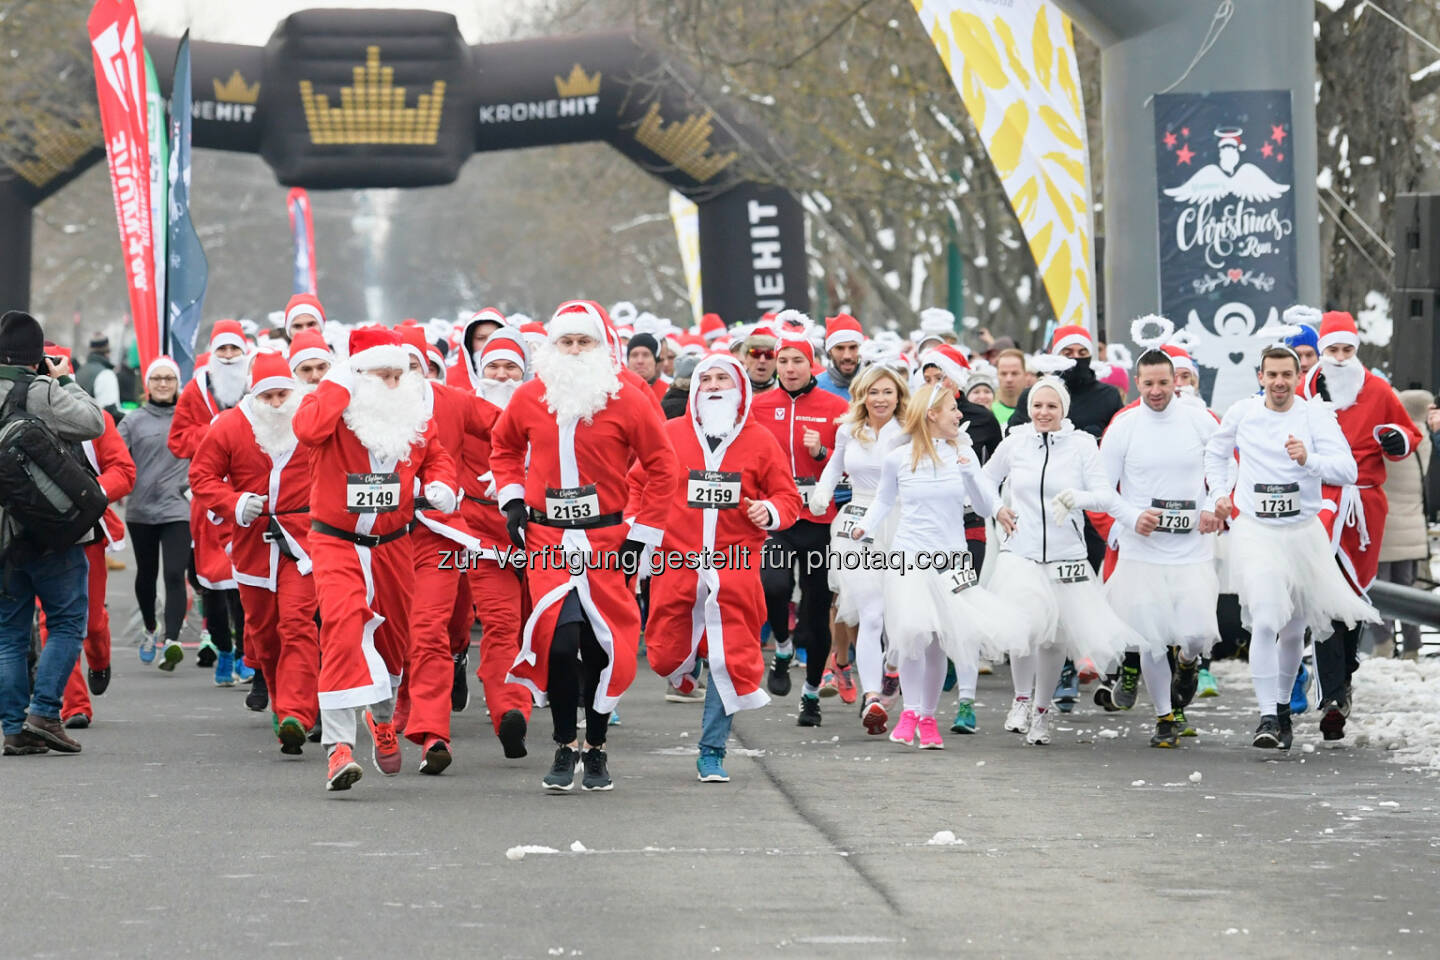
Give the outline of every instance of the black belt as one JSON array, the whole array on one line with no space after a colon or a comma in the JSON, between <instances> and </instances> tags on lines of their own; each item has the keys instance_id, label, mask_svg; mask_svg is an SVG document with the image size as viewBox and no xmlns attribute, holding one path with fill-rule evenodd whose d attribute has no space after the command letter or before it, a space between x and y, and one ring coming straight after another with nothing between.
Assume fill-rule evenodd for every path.
<instances>
[{"instance_id":1,"label":"black belt","mask_svg":"<svg viewBox=\"0 0 1440 960\"><path fill-rule=\"evenodd\" d=\"M498 501L486 499L479 497L468 495L465 495L465 499L478 504L490 506L499 506Z\"/></svg>"},{"instance_id":2,"label":"black belt","mask_svg":"<svg viewBox=\"0 0 1440 960\"><path fill-rule=\"evenodd\" d=\"M357 545L373 548L386 543L391 542L409 534L413 526L413 522L384 535L371 535L354 533L328 524L321 521L311 519L311 529L317 532L351 542Z\"/></svg>"},{"instance_id":3,"label":"black belt","mask_svg":"<svg viewBox=\"0 0 1440 960\"><path fill-rule=\"evenodd\" d=\"M622 514L618 512L601 515L591 518L575 521L554 521L532 508L527 508L530 522L549 527L564 529L590 529L620 525L623 521Z\"/></svg>"}]
</instances>

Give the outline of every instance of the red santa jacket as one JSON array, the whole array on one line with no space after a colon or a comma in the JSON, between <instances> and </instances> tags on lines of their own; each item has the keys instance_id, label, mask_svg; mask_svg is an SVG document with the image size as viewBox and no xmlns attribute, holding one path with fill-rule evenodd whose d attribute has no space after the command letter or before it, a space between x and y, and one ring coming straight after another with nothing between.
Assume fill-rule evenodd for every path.
<instances>
[{"instance_id":1,"label":"red santa jacket","mask_svg":"<svg viewBox=\"0 0 1440 960\"><path fill-rule=\"evenodd\" d=\"M102 411L105 424L104 431L97 439L83 441L82 448L109 503L117 502L132 491L136 480L136 467L111 415ZM112 507L107 507L102 519L102 524L108 549L121 549L124 545L124 525Z\"/></svg>"},{"instance_id":2,"label":"red santa jacket","mask_svg":"<svg viewBox=\"0 0 1440 960\"><path fill-rule=\"evenodd\" d=\"M1357 467L1356 485L1360 487L1378 487L1383 485L1387 475L1385 460L1404 460L1419 445L1421 438L1398 396L1389 383L1367 370L1360 390L1354 403L1342 409L1336 408L1337 420L1351 448ZM1384 453L1379 444L1379 435L1389 429L1399 430L1405 440L1404 452L1393 456ZM1322 367L1318 363L1306 381L1303 393L1308 398L1313 393L1314 373Z\"/></svg>"},{"instance_id":3,"label":"red santa jacket","mask_svg":"<svg viewBox=\"0 0 1440 960\"><path fill-rule=\"evenodd\" d=\"M493 430L490 464L498 492L496 498L501 506L520 496L537 513L545 513L546 489L595 484L600 515L621 514L628 498L627 467L633 452L646 476L630 537L657 546L663 533L678 472L654 393L648 389L622 389L589 423L578 421L572 433L562 432L545 402L545 384L537 378L518 387ZM562 478L572 465L577 481L568 485ZM621 382L631 385L622 370Z\"/></svg>"},{"instance_id":4,"label":"red santa jacket","mask_svg":"<svg viewBox=\"0 0 1440 960\"><path fill-rule=\"evenodd\" d=\"M268 536L270 515L275 515L288 548L303 575L311 572L310 560L306 552L309 525L310 473L309 449L297 443L292 449L273 458L256 443L248 402L242 402L238 407L222 412L208 431L191 461L189 476L193 497L212 513L234 523L229 553L237 582L274 591L281 553L279 544ZM244 504L254 496L267 496L261 516L246 526L240 519Z\"/></svg>"},{"instance_id":5,"label":"red santa jacket","mask_svg":"<svg viewBox=\"0 0 1440 960\"><path fill-rule=\"evenodd\" d=\"M426 424L420 444L411 447L409 460L381 461L370 452L342 420L350 399L350 389L334 373L339 367L302 400L292 425L299 442L310 447L311 477L310 503L311 519L348 532L374 536L386 536L410 525L413 517L415 481L445 483L453 492L458 486L455 463L439 439L438 428L433 420ZM375 513L351 513L346 508L346 483L349 474L384 474L397 473L399 497L396 509Z\"/></svg>"},{"instance_id":6,"label":"red santa jacket","mask_svg":"<svg viewBox=\"0 0 1440 960\"><path fill-rule=\"evenodd\" d=\"M223 515L210 514L192 495L191 530L196 575L201 584L211 589L235 589L233 573L225 548L233 532L233 524ZM198 366L192 379L181 392L171 424L168 446L173 455L181 459L193 458L211 424L221 411L218 402L209 388L207 367Z\"/></svg>"},{"instance_id":7,"label":"red santa jacket","mask_svg":"<svg viewBox=\"0 0 1440 960\"><path fill-rule=\"evenodd\" d=\"M182 389L171 424L168 445L172 454L181 459L189 459L193 457L210 425L221 411L218 402L209 388L206 368L202 367L196 369L193 379Z\"/></svg>"},{"instance_id":8,"label":"red santa jacket","mask_svg":"<svg viewBox=\"0 0 1440 960\"><path fill-rule=\"evenodd\" d=\"M756 422L769 430L778 442L794 478L808 490L819 477L834 450L838 419L846 414L850 405L841 398L819 387L813 376L808 384L795 396L779 387L756 394L750 411ZM814 459L804 445L803 436L807 429L818 430L827 455L821 460ZM837 509L833 503L820 518L807 514L805 519L828 524L835 517Z\"/></svg>"},{"instance_id":9,"label":"red santa jacket","mask_svg":"<svg viewBox=\"0 0 1440 960\"><path fill-rule=\"evenodd\" d=\"M482 447L487 460L491 430L499 416L499 409L467 388L458 388L427 380L431 423L436 427L441 444L455 463L460 491L464 497L484 493L485 483L468 471L473 458L471 448ZM434 511L417 511L416 520L438 535L474 550L481 547L462 510L448 516Z\"/></svg>"}]
</instances>

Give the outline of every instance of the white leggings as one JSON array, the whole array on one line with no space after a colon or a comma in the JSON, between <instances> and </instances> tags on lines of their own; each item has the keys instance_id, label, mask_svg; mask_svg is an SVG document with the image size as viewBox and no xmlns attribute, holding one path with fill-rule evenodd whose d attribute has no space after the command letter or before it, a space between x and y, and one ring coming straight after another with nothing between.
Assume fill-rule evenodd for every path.
<instances>
[{"instance_id":1,"label":"white leggings","mask_svg":"<svg viewBox=\"0 0 1440 960\"><path fill-rule=\"evenodd\" d=\"M1260 715L1275 715L1279 704L1288 704L1294 683L1303 655L1305 624L1302 618L1298 616L1285 625L1267 624L1259 620L1253 624L1249 658L1253 684Z\"/></svg>"},{"instance_id":2,"label":"white leggings","mask_svg":"<svg viewBox=\"0 0 1440 960\"><path fill-rule=\"evenodd\" d=\"M882 648L884 607L882 602L877 602L862 610L860 614L855 644L855 663L858 671L862 693L878 693L882 690L884 666L884 653Z\"/></svg>"},{"instance_id":3,"label":"white leggings","mask_svg":"<svg viewBox=\"0 0 1440 960\"><path fill-rule=\"evenodd\" d=\"M932 639L921 658L902 660L899 667L900 679L905 710L913 711L922 717L931 717L935 715L947 671L947 657L941 645Z\"/></svg>"},{"instance_id":4,"label":"white leggings","mask_svg":"<svg viewBox=\"0 0 1440 960\"><path fill-rule=\"evenodd\" d=\"M1016 698L1030 698L1035 708L1044 712L1050 706L1066 657L1066 650L1061 645L1041 646L1032 653L1024 655L1011 655L1011 673Z\"/></svg>"}]
</instances>

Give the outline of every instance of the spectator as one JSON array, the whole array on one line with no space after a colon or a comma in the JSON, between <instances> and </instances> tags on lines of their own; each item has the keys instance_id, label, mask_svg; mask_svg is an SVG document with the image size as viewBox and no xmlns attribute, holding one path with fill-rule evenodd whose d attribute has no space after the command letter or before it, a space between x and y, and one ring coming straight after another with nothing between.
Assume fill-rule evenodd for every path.
<instances>
[{"instance_id":1,"label":"spectator","mask_svg":"<svg viewBox=\"0 0 1440 960\"><path fill-rule=\"evenodd\" d=\"M95 333L89 341L89 354L75 376L76 381L83 390L96 400L97 406L111 414L117 424L123 420L124 414L120 407L121 398L119 381L109 356L110 348L108 337L102 333Z\"/></svg>"},{"instance_id":2,"label":"spectator","mask_svg":"<svg viewBox=\"0 0 1440 960\"><path fill-rule=\"evenodd\" d=\"M698 356L686 355L676 360L674 377L666 393L661 399L661 405L667 419L675 419L683 415L688 405L691 379L694 370L702 358Z\"/></svg>"},{"instance_id":3,"label":"spectator","mask_svg":"<svg viewBox=\"0 0 1440 960\"><path fill-rule=\"evenodd\" d=\"M1386 461L1387 474L1384 489L1389 505L1381 545L1378 579L1406 586L1412 586L1429 556L1424 497L1425 477L1430 460L1433 435L1426 422L1428 412L1436 400L1431 392L1419 389L1402 391L1398 395L1423 439L1409 457L1398 461ZM1372 648L1373 655L1387 659L1394 655L1394 621L1387 618L1378 623L1366 625L1363 642ZM1401 623L1404 659L1418 659L1421 643L1420 626L1412 623Z\"/></svg>"},{"instance_id":4,"label":"spectator","mask_svg":"<svg viewBox=\"0 0 1440 960\"><path fill-rule=\"evenodd\" d=\"M1027 362L1023 352L1013 347L999 351L995 356L994 363L996 371L995 397L990 406L1002 429L1007 426L1015 410L1021 395L1028 386L1026 374Z\"/></svg>"}]
</instances>

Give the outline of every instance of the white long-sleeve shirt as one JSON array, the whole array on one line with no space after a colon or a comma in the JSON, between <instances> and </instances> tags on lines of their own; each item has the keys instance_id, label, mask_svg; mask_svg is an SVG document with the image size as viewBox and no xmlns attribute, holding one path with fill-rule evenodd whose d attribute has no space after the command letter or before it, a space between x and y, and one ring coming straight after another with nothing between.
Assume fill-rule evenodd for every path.
<instances>
[{"instance_id":1,"label":"white long-sleeve shirt","mask_svg":"<svg viewBox=\"0 0 1440 960\"><path fill-rule=\"evenodd\" d=\"M1233 501L1241 513L1267 524L1298 524L1316 516L1322 504L1321 483L1349 484L1356 481L1357 469L1351 450L1328 402L1295 398L1287 412L1275 411L1266 406L1263 394L1240 401L1231 406L1206 448L1206 476L1211 489L1221 494L1233 490ZM1303 442L1308 454L1304 466L1291 459L1286 450L1287 438L1292 435ZM1239 451L1238 469L1232 457Z\"/></svg>"},{"instance_id":2,"label":"white long-sleeve shirt","mask_svg":"<svg viewBox=\"0 0 1440 960\"><path fill-rule=\"evenodd\" d=\"M1095 438L1064 420L1059 430L1041 434L1029 423L1016 426L1000 444L983 470L996 484L1005 483L1005 497L1017 517L1016 530L1007 538L1002 538L1001 548L1037 562L1087 559L1082 510L1110 511L1118 497L1100 462ZM1077 507L1058 525L1051 514L1050 503L1057 494L1068 489L1077 493Z\"/></svg>"},{"instance_id":3,"label":"white long-sleeve shirt","mask_svg":"<svg viewBox=\"0 0 1440 960\"><path fill-rule=\"evenodd\" d=\"M1119 498L1112 513L1116 520L1114 531L1121 558L1159 564L1183 564L1205 562L1213 558L1213 536L1198 533L1199 511L1212 509L1219 492L1207 492L1205 479L1206 451L1209 439L1219 430L1219 425L1206 408L1174 399L1160 413L1142 403L1122 411L1111 421L1099 449L1100 460L1111 483L1119 487ZM1152 508L1162 510L1160 525L1149 537L1136 533L1135 524L1142 512Z\"/></svg>"},{"instance_id":4,"label":"white long-sleeve shirt","mask_svg":"<svg viewBox=\"0 0 1440 960\"><path fill-rule=\"evenodd\" d=\"M882 467L886 454L905 440L905 435L898 421L892 417L880 430L877 437L868 427L857 424L844 424L836 431L836 447L820 477L813 492L814 502L828 504L842 476L849 476L852 488L852 503L868 507L881 480ZM862 443L854 433L861 428L865 430L870 442Z\"/></svg>"},{"instance_id":5,"label":"white long-sleeve shirt","mask_svg":"<svg viewBox=\"0 0 1440 960\"><path fill-rule=\"evenodd\" d=\"M929 457L924 457L912 468L912 446L906 444L896 447L884 456L880 480L873 501L858 526L868 533L878 529L899 499L900 513L891 549L903 551L962 551L967 549L964 520L966 498L990 514L999 508L998 490L979 465L978 455L971 446L956 447L946 441L936 440L935 449L941 460L939 468Z\"/></svg>"}]
</instances>

